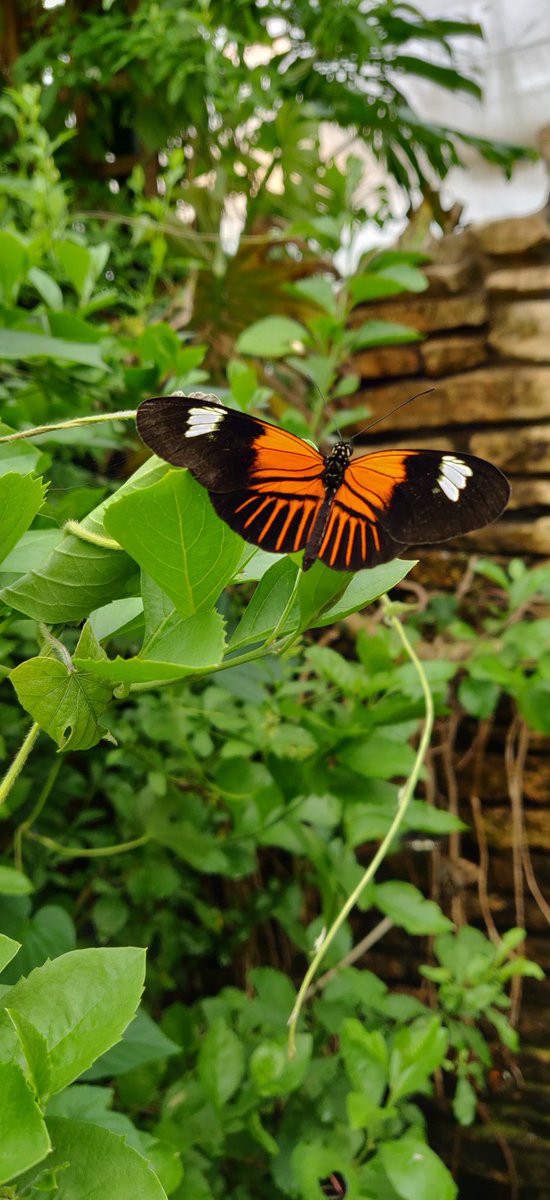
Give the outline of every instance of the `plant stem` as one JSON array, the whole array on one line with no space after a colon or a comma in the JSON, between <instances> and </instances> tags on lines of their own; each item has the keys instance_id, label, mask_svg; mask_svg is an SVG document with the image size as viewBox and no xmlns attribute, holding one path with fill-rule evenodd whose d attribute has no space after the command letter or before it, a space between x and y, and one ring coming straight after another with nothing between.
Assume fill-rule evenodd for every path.
<instances>
[{"instance_id":1,"label":"plant stem","mask_svg":"<svg viewBox=\"0 0 550 1200\"><path fill-rule=\"evenodd\" d=\"M40 435L93 424L111 422L115 420L126 420L135 419L136 410L124 410L120 412L90 415L72 419L62 422L44 425L0 436L0 443L9 443L20 440L36 437Z\"/></svg>"},{"instance_id":2,"label":"plant stem","mask_svg":"<svg viewBox=\"0 0 550 1200\"><path fill-rule=\"evenodd\" d=\"M21 746L17 752L11 764L0 783L0 807L4 804L11 790L26 762L33 748L35 742L40 732L40 727L35 721L30 728Z\"/></svg>"},{"instance_id":3,"label":"plant stem","mask_svg":"<svg viewBox=\"0 0 550 1200\"><path fill-rule=\"evenodd\" d=\"M19 825L15 832L14 839L14 850L16 868L23 871L23 857L22 850L23 838L29 831L43 809L62 765L63 759L59 754L54 760L37 801L27 819Z\"/></svg>"},{"instance_id":4,"label":"plant stem","mask_svg":"<svg viewBox=\"0 0 550 1200\"><path fill-rule=\"evenodd\" d=\"M365 888L373 879L401 825L414 792L431 738L434 718L434 708L427 678L422 664L411 644L400 621L392 614L390 601L385 596L380 599L387 612L387 619L398 635L407 655L415 667L419 677L425 702L425 716L424 725L412 771L401 792L397 811L388 831L359 883L346 901L315 954L304 977L289 1019L288 1051L289 1057L294 1057L296 1046L296 1027L308 990L320 964L336 935Z\"/></svg>"},{"instance_id":5,"label":"plant stem","mask_svg":"<svg viewBox=\"0 0 550 1200\"><path fill-rule=\"evenodd\" d=\"M294 605L302 573L301 569L298 569L293 585L286 604L281 614L273 631L264 644L265 649L270 647L284 629L286 621Z\"/></svg>"},{"instance_id":6,"label":"plant stem","mask_svg":"<svg viewBox=\"0 0 550 1200\"><path fill-rule=\"evenodd\" d=\"M112 856L134 850L150 842L150 834L145 834L131 840L111 846L91 848L73 847L67 847L46 836L33 833L29 833L29 837L58 854L68 857L75 857L98 858Z\"/></svg>"}]
</instances>

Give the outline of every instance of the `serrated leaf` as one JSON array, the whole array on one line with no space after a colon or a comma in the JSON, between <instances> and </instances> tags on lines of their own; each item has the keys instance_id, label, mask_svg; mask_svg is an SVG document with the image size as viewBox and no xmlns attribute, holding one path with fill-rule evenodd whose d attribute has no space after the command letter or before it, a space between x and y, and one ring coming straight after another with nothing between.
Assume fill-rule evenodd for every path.
<instances>
[{"instance_id":1,"label":"serrated leaf","mask_svg":"<svg viewBox=\"0 0 550 1200\"><path fill-rule=\"evenodd\" d=\"M105 729L100 722L100 718L112 699L112 687L109 682L95 677L90 671L77 669L54 657L38 656L27 660L11 671L9 676L22 706L63 751L87 749L96 744L105 735ZM90 635L83 631L77 649L84 656L91 651Z\"/></svg>"},{"instance_id":2,"label":"serrated leaf","mask_svg":"<svg viewBox=\"0 0 550 1200\"><path fill-rule=\"evenodd\" d=\"M0 1001L2 1008L10 1008L32 1023L45 1040L51 1064L51 1091L56 1092L67 1086L118 1040L135 1013L142 992L145 968L145 951L139 948L127 947L119 949L90 949L73 951L45 963L4 993ZM8 1018L5 1012L0 1017L0 1030L4 1036Z\"/></svg>"},{"instance_id":3,"label":"serrated leaf","mask_svg":"<svg viewBox=\"0 0 550 1200\"><path fill-rule=\"evenodd\" d=\"M1 973L17 954L21 946L21 943L0 932L0 971Z\"/></svg>"},{"instance_id":4,"label":"serrated leaf","mask_svg":"<svg viewBox=\"0 0 550 1200\"><path fill-rule=\"evenodd\" d=\"M44 1119L19 1066L14 1063L0 1063L0 1185L22 1174L45 1157L50 1149L50 1140Z\"/></svg>"},{"instance_id":5,"label":"serrated leaf","mask_svg":"<svg viewBox=\"0 0 550 1200\"><path fill-rule=\"evenodd\" d=\"M167 1200L164 1189L143 1155L128 1145L123 1137L91 1123L58 1117L49 1117L47 1123L53 1146L53 1152L47 1159L48 1173L55 1173L56 1185L55 1192L56 1200L74 1200L78 1197L87 1198L104 1197L110 1200L158 1200ZM27 1187L31 1186L36 1175L35 1171L27 1174L21 1182Z\"/></svg>"},{"instance_id":6,"label":"serrated leaf","mask_svg":"<svg viewBox=\"0 0 550 1200\"><path fill-rule=\"evenodd\" d=\"M202 671L213 670L222 663L225 645L224 620L218 611L196 613L184 621L175 615L167 620L166 624L152 635L139 655L126 659L119 656L112 660L107 658L92 660L75 657L75 666L81 671L98 679L118 683L151 682L168 679L182 679Z\"/></svg>"}]
</instances>

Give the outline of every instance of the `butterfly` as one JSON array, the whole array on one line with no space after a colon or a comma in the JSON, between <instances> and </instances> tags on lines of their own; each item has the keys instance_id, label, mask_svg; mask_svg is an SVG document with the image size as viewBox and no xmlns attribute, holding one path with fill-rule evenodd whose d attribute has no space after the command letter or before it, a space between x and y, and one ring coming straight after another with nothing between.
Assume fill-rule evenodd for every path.
<instances>
[{"instance_id":1,"label":"butterfly","mask_svg":"<svg viewBox=\"0 0 550 1200\"><path fill-rule=\"evenodd\" d=\"M492 464L474 456L419 449L380 450L352 459L353 445L340 439L326 456L301 438L262 419L226 407L214 394L193 393L148 399L137 410L137 428L144 443L168 463L185 468L206 488L216 513L246 541L271 552L285 554L304 550L302 569L306 572L318 560L337 571L354 571L394 560L411 544L439 542L479 528L497 519L509 501L510 487L504 475Z\"/></svg>"}]
</instances>

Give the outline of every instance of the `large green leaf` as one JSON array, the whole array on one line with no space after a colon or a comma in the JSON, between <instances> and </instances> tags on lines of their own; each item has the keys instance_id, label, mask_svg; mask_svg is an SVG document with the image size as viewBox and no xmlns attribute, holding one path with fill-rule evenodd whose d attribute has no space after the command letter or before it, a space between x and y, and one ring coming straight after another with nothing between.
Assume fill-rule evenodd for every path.
<instances>
[{"instance_id":1,"label":"large green leaf","mask_svg":"<svg viewBox=\"0 0 550 1200\"><path fill-rule=\"evenodd\" d=\"M383 1142L379 1151L384 1168L392 1186L402 1200L424 1200L429 1197L439 1200L457 1200L457 1187L450 1173L443 1163L425 1142L412 1135L407 1135L396 1141Z\"/></svg>"},{"instance_id":2,"label":"large green leaf","mask_svg":"<svg viewBox=\"0 0 550 1200\"><path fill-rule=\"evenodd\" d=\"M224 587L232 579L242 554L242 539L216 516L206 493L187 471L171 470L160 480L145 490L128 495L112 503L105 515L106 528L172 600L181 617L186 618L196 612L212 608Z\"/></svg>"},{"instance_id":3,"label":"large green leaf","mask_svg":"<svg viewBox=\"0 0 550 1200\"><path fill-rule=\"evenodd\" d=\"M285 557L270 567L260 581L230 641L230 649L234 650L255 642L262 642L273 632L289 598L299 570L291 559ZM280 632L287 633L297 628L298 622L298 600L289 613Z\"/></svg>"},{"instance_id":4,"label":"large green leaf","mask_svg":"<svg viewBox=\"0 0 550 1200\"><path fill-rule=\"evenodd\" d=\"M27 1083L21 1069L16 1063L0 1063L0 1185L18 1176L42 1160L47 1154L50 1148L50 1140L44 1119Z\"/></svg>"},{"instance_id":5,"label":"large green leaf","mask_svg":"<svg viewBox=\"0 0 550 1200\"><path fill-rule=\"evenodd\" d=\"M305 327L293 319L282 316L271 316L262 319L249 326L240 336L237 341L237 350L243 354L269 358L285 356L296 349L296 343L304 344L310 339Z\"/></svg>"},{"instance_id":6,"label":"large green leaf","mask_svg":"<svg viewBox=\"0 0 550 1200\"><path fill-rule=\"evenodd\" d=\"M83 537L60 532L58 545L47 558L18 580L1 591L0 598L8 605L39 621L54 624L81 620L109 601L124 597L128 591L128 579L135 570L134 562L122 551L92 544ZM153 458L145 464L120 488L116 495L117 500L135 490L146 487L165 473L166 466ZM110 498L91 512L81 523L84 534L100 537L106 536L103 520L107 506L116 500Z\"/></svg>"},{"instance_id":7,"label":"large green leaf","mask_svg":"<svg viewBox=\"0 0 550 1200\"><path fill-rule=\"evenodd\" d=\"M41 451L25 439L12 442L0 443L0 476L14 472L25 475L33 471L41 456ZM0 421L0 437L15 432L11 427Z\"/></svg>"},{"instance_id":8,"label":"large green leaf","mask_svg":"<svg viewBox=\"0 0 550 1200\"><path fill-rule=\"evenodd\" d=\"M41 479L35 478L31 475L23 475L16 473L9 473L0 477L0 563L4 560L26 530L43 504L46 489Z\"/></svg>"},{"instance_id":9,"label":"large green leaf","mask_svg":"<svg viewBox=\"0 0 550 1200\"><path fill-rule=\"evenodd\" d=\"M19 283L25 275L28 263L28 257L26 245L20 237L14 233L7 230L0 230L0 284L4 304L9 305L16 295Z\"/></svg>"},{"instance_id":10,"label":"large green leaf","mask_svg":"<svg viewBox=\"0 0 550 1200\"><path fill-rule=\"evenodd\" d=\"M51 1063L51 1089L54 1093L67 1086L118 1040L135 1013L142 992L145 969L145 951L140 947L77 950L47 962L17 983L2 996L0 1005L30 1021L45 1040ZM6 1013L0 1013L0 1043L9 1045L12 1026Z\"/></svg>"},{"instance_id":11,"label":"large green leaf","mask_svg":"<svg viewBox=\"0 0 550 1200\"><path fill-rule=\"evenodd\" d=\"M168 1057L181 1053L180 1047L163 1033L159 1026L150 1018L145 1010L140 1007L135 1018L125 1030L121 1040L98 1059L85 1073L85 1079L90 1080L113 1077L135 1069L147 1063L163 1061Z\"/></svg>"},{"instance_id":12,"label":"large green leaf","mask_svg":"<svg viewBox=\"0 0 550 1200\"><path fill-rule=\"evenodd\" d=\"M410 883L395 880L376 885L373 899L373 903L397 924L413 935L430 934L439 934L452 929L452 923L442 912L438 905L433 901L425 899L419 890Z\"/></svg>"},{"instance_id":13,"label":"large green leaf","mask_svg":"<svg viewBox=\"0 0 550 1200\"><path fill-rule=\"evenodd\" d=\"M0 972L2 972L7 965L16 955L20 947L21 943L0 932Z\"/></svg>"},{"instance_id":14,"label":"large green leaf","mask_svg":"<svg viewBox=\"0 0 550 1200\"><path fill-rule=\"evenodd\" d=\"M0 328L0 358L25 361L30 358L43 357L83 364L108 371L110 369L101 356L101 352L98 346L88 343L78 343L47 335L19 330Z\"/></svg>"},{"instance_id":15,"label":"large green leaf","mask_svg":"<svg viewBox=\"0 0 550 1200\"><path fill-rule=\"evenodd\" d=\"M183 621L174 614L152 635L140 655L127 659L118 656L113 660L106 658L93 660L75 657L75 664L79 670L90 673L98 679L119 683L153 682L161 680L184 678L204 670L212 670L219 666L223 658L225 642L223 617L216 611L197 613Z\"/></svg>"},{"instance_id":16,"label":"large green leaf","mask_svg":"<svg viewBox=\"0 0 550 1200\"><path fill-rule=\"evenodd\" d=\"M360 571L353 575L344 592L328 607L321 610L310 623L315 627L324 627L366 607L399 583L415 565L416 560L409 561L397 559L380 566ZM327 568L323 568L328 574L336 576L337 572L329 572ZM314 568L307 574L313 574Z\"/></svg>"},{"instance_id":17,"label":"large green leaf","mask_svg":"<svg viewBox=\"0 0 550 1200\"><path fill-rule=\"evenodd\" d=\"M93 1123L58 1117L49 1117L47 1123L53 1146L53 1152L47 1159L48 1178L53 1171L56 1181L55 1200L98 1200L101 1196L108 1200L166 1200L166 1192L144 1157L126 1143L125 1138ZM21 1181L27 1188L36 1180L32 1195L41 1195L40 1177L35 1168Z\"/></svg>"},{"instance_id":18,"label":"large green leaf","mask_svg":"<svg viewBox=\"0 0 550 1200\"><path fill-rule=\"evenodd\" d=\"M31 881L24 873L9 866L0 865L0 895L6 895L21 896L29 894L33 891L33 885Z\"/></svg>"}]
</instances>

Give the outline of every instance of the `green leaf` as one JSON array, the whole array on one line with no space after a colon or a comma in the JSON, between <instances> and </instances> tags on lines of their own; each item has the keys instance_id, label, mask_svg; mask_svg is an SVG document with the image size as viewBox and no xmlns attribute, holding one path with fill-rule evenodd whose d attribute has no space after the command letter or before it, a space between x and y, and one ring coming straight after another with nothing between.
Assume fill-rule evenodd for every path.
<instances>
[{"instance_id":1,"label":"green leaf","mask_svg":"<svg viewBox=\"0 0 550 1200\"><path fill-rule=\"evenodd\" d=\"M44 502L46 488L41 479L35 478L31 475L23 475L16 473L7 473L0 478L0 563L4 560L28 528Z\"/></svg>"},{"instance_id":2,"label":"green leaf","mask_svg":"<svg viewBox=\"0 0 550 1200\"><path fill-rule=\"evenodd\" d=\"M285 1037L261 1042L252 1053L249 1066L251 1080L260 1096L267 1097L284 1096L297 1089L302 1083L310 1064L313 1045L312 1037L308 1034L298 1034L296 1041L296 1055L290 1060Z\"/></svg>"},{"instance_id":3,"label":"green leaf","mask_svg":"<svg viewBox=\"0 0 550 1200\"><path fill-rule=\"evenodd\" d=\"M517 697L518 710L529 727L543 734L550 734L550 679L539 680L535 679L527 679L524 687Z\"/></svg>"},{"instance_id":4,"label":"green leaf","mask_svg":"<svg viewBox=\"0 0 550 1200\"><path fill-rule=\"evenodd\" d=\"M57 546L46 559L15 583L2 590L0 597L6 604L41 622L53 624L79 621L107 602L128 595L128 577L136 570L132 559L119 550L95 545L76 535L59 533ZM116 493L117 500L135 491L146 487L166 473L166 467L154 458L143 465ZM110 499L97 506L81 523L84 534L88 533L95 537L106 537L103 520L107 506L115 501Z\"/></svg>"},{"instance_id":5,"label":"green leaf","mask_svg":"<svg viewBox=\"0 0 550 1200\"><path fill-rule=\"evenodd\" d=\"M0 973L16 955L21 947L21 943L13 939L0 932Z\"/></svg>"},{"instance_id":6,"label":"green leaf","mask_svg":"<svg viewBox=\"0 0 550 1200\"><path fill-rule=\"evenodd\" d=\"M159 1026L152 1020L144 1009L140 1007L135 1017L124 1031L121 1041L103 1054L85 1073L83 1079L92 1080L118 1076L148 1063L163 1061L168 1057L181 1053L180 1047L163 1033Z\"/></svg>"},{"instance_id":7,"label":"green leaf","mask_svg":"<svg viewBox=\"0 0 550 1200\"><path fill-rule=\"evenodd\" d=\"M476 1117L477 1105L477 1095L472 1085L465 1076L460 1076L457 1081L455 1093L452 1105L453 1113L457 1121L463 1126L468 1126L472 1125Z\"/></svg>"},{"instance_id":8,"label":"green leaf","mask_svg":"<svg viewBox=\"0 0 550 1200\"><path fill-rule=\"evenodd\" d=\"M40 1110L19 1066L14 1063L0 1063L0 1185L18 1176L45 1158L50 1148L50 1141L47 1129Z\"/></svg>"},{"instance_id":9,"label":"green leaf","mask_svg":"<svg viewBox=\"0 0 550 1200\"><path fill-rule=\"evenodd\" d=\"M303 345L309 341L309 335L305 327L294 320L283 316L272 316L261 319L250 326L239 336L235 347L239 353L268 358L281 357L297 350L296 343Z\"/></svg>"},{"instance_id":10,"label":"green leaf","mask_svg":"<svg viewBox=\"0 0 550 1200\"><path fill-rule=\"evenodd\" d=\"M54 1174L56 1181L55 1195L57 1200L91 1200L97 1196L115 1200L166 1200L166 1193L144 1157L134 1149L127 1145L123 1137L91 1123L51 1116L47 1123L54 1149L47 1161L48 1174ZM37 1177L35 1171L26 1176L22 1183L29 1187ZM38 1181L35 1186L38 1194L43 1190Z\"/></svg>"},{"instance_id":11,"label":"green leaf","mask_svg":"<svg viewBox=\"0 0 550 1200\"><path fill-rule=\"evenodd\" d=\"M56 1092L67 1086L118 1040L135 1013L143 986L145 967L145 951L138 947L77 950L61 956L35 969L27 979L22 979L2 996L0 1003L30 1021L45 1040L51 1063L51 1091ZM0 1031L4 1032L7 1015L3 1013L0 1019Z\"/></svg>"},{"instance_id":12,"label":"green leaf","mask_svg":"<svg viewBox=\"0 0 550 1200\"><path fill-rule=\"evenodd\" d=\"M243 1078L245 1066L244 1044L223 1018L218 1018L211 1026L201 1040L198 1061L198 1072L204 1091L216 1108L221 1108L237 1090Z\"/></svg>"},{"instance_id":13,"label":"green leaf","mask_svg":"<svg viewBox=\"0 0 550 1200\"><path fill-rule=\"evenodd\" d=\"M412 1025L397 1030L391 1055L389 1073L391 1102L395 1104L400 1100L421 1090L425 1090L431 1076L444 1060L447 1048L447 1034L438 1015L430 1019L421 1016Z\"/></svg>"},{"instance_id":14,"label":"green leaf","mask_svg":"<svg viewBox=\"0 0 550 1200\"><path fill-rule=\"evenodd\" d=\"M408 264L396 264L376 270L371 270L366 274L353 277L348 284L348 290L355 304L401 293L406 291L417 293L426 290L428 283L422 272Z\"/></svg>"},{"instance_id":15,"label":"green leaf","mask_svg":"<svg viewBox=\"0 0 550 1200\"><path fill-rule=\"evenodd\" d=\"M403 324L381 320L373 320L366 322L357 328L350 331L346 334L346 342L352 352L377 346L399 344L417 341L422 337L416 330Z\"/></svg>"},{"instance_id":16,"label":"green leaf","mask_svg":"<svg viewBox=\"0 0 550 1200\"><path fill-rule=\"evenodd\" d=\"M213 670L222 662L225 644L224 620L217 611L195 613L184 621L175 616L171 618L152 635L140 655L127 659L118 656L113 660L105 658L95 660L75 658L75 666L81 671L97 678L115 683L151 682L168 679L182 679L202 671Z\"/></svg>"},{"instance_id":17,"label":"green leaf","mask_svg":"<svg viewBox=\"0 0 550 1200\"><path fill-rule=\"evenodd\" d=\"M431 934L439 934L452 928L452 923L441 911L437 903L425 899L419 890L411 884L398 881L389 881L375 886L373 903L399 926L414 935Z\"/></svg>"},{"instance_id":18,"label":"green leaf","mask_svg":"<svg viewBox=\"0 0 550 1200\"><path fill-rule=\"evenodd\" d=\"M61 289L55 280L46 272L40 268L33 266L27 271L27 280L35 289L48 307L53 311L60 311L63 307L63 294Z\"/></svg>"},{"instance_id":19,"label":"green leaf","mask_svg":"<svg viewBox=\"0 0 550 1200\"><path fill-rule=\"evenodd\" d=\"M14 983L21 975L25 975L49 958L54 958L74 949L76 939L74 925L67 911L58 905L43 905L29 918L24 918L17 922L13 931L22 944L15 963L6 970L3 982Z\"/></svg>"},{"instance_id":20,"label":"green leaf","mask_svg":"<svg viewBox=\"0 0 550 1200\"><path fill-rule=\"evenodd\" d=\"M18 289L18 285L23 279L27 271L28 255L26 246L22 239L14 233L7 230L0 230L0 283L4 303L8 305L15 299Z\"/></svg>"},{"instance_id":21,"label":"green leaf","mask_svg":"<svg viewBox=\"0 0 550 1200\"><path fill-rule=\"evenodd\" d=\"M351 745L346 754L346 764L350 769L367 778L391 779L397 776L407 776L411 770L415 760L415 754L411 746L406 742L400 742L375 730L361 740Z\"/></svg>"},{"instance_id":22,"label":"green leaf","mask_svg":"<svg viewBox=\"0 0 550 1200\"><path fill-rule=\"evenodd\" d=\"M229 643L231 651L255 642L262 642L273 632L289 598L299 570L290 558L286 557L281 559L268 569L260 581ZM288 614L280 633L287 633L297 628L298 622L297 601Z\"/></svg>"},{"instance_id":23,"label":"green leaf","mask_svg":"<svg viewBox=\"0 0 550 1200\"><path fill-rule=\"evenodd\" d=\"M37 1096L42 1100L48 1095L51 1084L51 1066L45 1039L32 1023L15 1009L6 1008L6 1012L16 1031L25 1059L27 1076Z\"/></svg>"},{"instance_id":24,"label":"green leaf","mask_svg":"<svg viewBox=\"0 0 550 1200\"><path fill-rule=\"evenodd\" d=\"M366 607L379 597L391 589L407 575L416 564L416 560L408 561L398 559L374 568L362 570L354 574L341 597L315 618L314 627L324 627ZM314 566L308 574L313 574Z\"/></svg>"},{"instance_id":25,"label":"green leaf","mask_svg":"<svg viewBox=\"0 0 550 1200\"><path fill-rule=\"evenodd\" d=\"M24 475L32 472L41 456L41 451L25 439L13 442L0 444L0 477L13 472ZM16 432L9 426L0 421L0 436Z\"/></svg>"},{"instance_id":26,"label":"green leaf","mask_svg":"<svg viewBox=\"0 0 550 1200\"><path fill-rule=\"evenodd\" d=\"M54 657L38 656L22 663L11 672L9 676L22 706L63 751L87 749L96 744L105 735L105 727L100 724L100 717L111 702L112 688L109 682L97 678L87 670L81 670ZM87 625L81 635L76 652L85 660L89 656L95 659L99 648L90 629Z\"/></svg>"},{"instance_id":27,"label":"green leaf","mask_svg":"<svg viewBox=\"0 0 550 1200\"><path fill-rule=\"evenodd\" d=\"M242 539L216 516L206 493L187 471L170 470L160 481L141 491L137 491L112 503L105 514L105 524L108 531L158 584L171 599L180 615L185 618L198 611L212 608L224 587L232 579L242 554Z\"/></svg>"},{"instance_id":28,"label":"green leaf","mask_svg":"<svg viewBox=\"0 0 550 1200\"><path fill-rule=\"evenodd\" d=\"M487 680L477 680L467 675L459 684L458 695L459 700L466 711L479 720L487 718L493 714L502 690L499 685Z\"/></svg>"},{"instance_id":29,"label":"green leaf","mask_svg":"<svg viewBox=\"0 0 550 1200\"><path fill-rule=\"evenodd\" d=\"M43 334L18 330L0 328L0 358L25 361L30 358L44 357L86 365L102 369L106 371L111 370L102 358L100 348L94 345L68 341Z\"/></svg>"},{"instance_id":30,"label":"green leaf","mask_svg":"<svg viewBox=\"0 0 550 1200\"><path fill-rule=\"evenodd\" d=\"M336 295L334 278L330 278L320 275L314 275L290 285L285 289L291 294L312 301L331 316L337 316Z\"/></svg>"},{"instance_id":31,"label":"green leaf","mask_svg":"<svg viewBox=\"0 0 550 1200\"><path fill-rule=\"evenodd\" d=\"M388 1081L388 1049L382 1033L378 1030L368 1031L360 1021L354 1018L349 1018L343 1023L340 1040L340 1048L347 1076L354 1090L365 1093L374 1106L381 1103Z\"/></svg>"},{"instance_id":32,"label":"green leaf","mask_svg":"<svg viewBox=\"0 0 550 1200\"><path fill-rule=\"evenodd\" d=\"M444 1164L425 1142L409 1134L398 1140L381 1143L379 1152L386 1174L397 1194L405 1200L425 1200L432 1197L438 1200L457 1200L457 1186Z\"/></svg>"},{"instance_id":33,"label":"green leaf","mask_svg":"<svg viewBox=\"0 0 550 1200\"><path fill-rule=\"evenodd\" d=\"M23 872L7 866L0 865L0 895L5 895L20 896L27 895L33 891L33 885L31 881Z\"/></svg>"}]
</instances>

